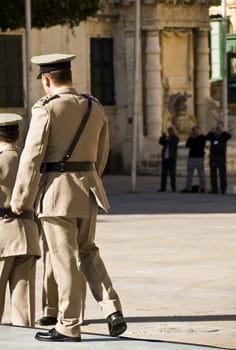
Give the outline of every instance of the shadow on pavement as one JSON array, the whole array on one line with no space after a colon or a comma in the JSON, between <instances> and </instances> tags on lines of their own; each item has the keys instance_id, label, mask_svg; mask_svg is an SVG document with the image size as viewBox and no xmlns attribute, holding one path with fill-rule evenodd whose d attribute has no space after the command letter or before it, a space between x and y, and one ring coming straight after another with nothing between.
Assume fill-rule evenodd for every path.
<instances>
[{"instance_id":1,"label":"shadow on pavement","mask_svg":"<svg viewBox=\"0 0 236 350\"><path fill-rule=\"evenodd\" d=\"M196 194L166 193L110 193L108 188L108 197L112 206L108 213L115 215L134 214L176 214L216 214L220 213L225 214L236 213L236 196L230 194L222 195L218 194L214 195L210 194Z\"/></svg>"},{"instance_id":2,"label":"shadow on pavement","mask_svg":"<svg viewBox=\"0 0 236 350\"><path fill-rule=\"evenodd\" d=\"M135 323L156 322L195 322L216 321L236 321L236 314L231 314L227 315L198 315L190 316L192 315L170 316L153 316L125 317L127 323ZM105 323L105 319L89 319L85 321L85 325L86 324L94 323L93 324Z\"/></svg>"},{"instance_id":3,"label":"shadow on pavement","mask_svg":"<svg viewBox=\"0 0 236 350\"><path fill-rule=\"evenodd\" d=\"M202 349L204 348L209 349L213 349L230 350L229 348L225 348L216 346L212 346L199 344L189 343L184 342L170 341L150 339L140 338L121 336L117 338L112 338L108 336L99 334L98 333L82 332L82 334L91 335L96 335L100 337L102 336L101 340L100 338L99 340L101 341L105 341L107 337L107 341L115 340L118 341L122 341L137 342L137 341L150 343L170 345L182 345L188 349L190 349L187 347L193 347L197 350L197 348ZM90 339L84 340L87 342L97 342L98 340L97 338ZM146 346L144 346L144 349L146 349Z\"/></svg>"},{"instance_id":4,"label":"shadow on pavement","mask_svg":"<svg viewBox=\"0 0 236 350\"><path fill-rule=\"evenodd\" d=\"M184 193L178 192L183 188L180 183L178 186L178 191L174 193L168 190L165 192L157 192L157 187L158 179L154 176L139 176L137 179L137 185L134 192L131 191L131 184L130 176L118 175L103 176L103 182L109 198L111 206L109 213L112 214L185 214L230 213L235 213L236 209L236 195L228 193L223 195L221 194L211 194L206 191L205 193ZM230 182L233 183L235 179L231 179ZM227 187L232 187L232 184Z\"/></svg>"}]
</instances>

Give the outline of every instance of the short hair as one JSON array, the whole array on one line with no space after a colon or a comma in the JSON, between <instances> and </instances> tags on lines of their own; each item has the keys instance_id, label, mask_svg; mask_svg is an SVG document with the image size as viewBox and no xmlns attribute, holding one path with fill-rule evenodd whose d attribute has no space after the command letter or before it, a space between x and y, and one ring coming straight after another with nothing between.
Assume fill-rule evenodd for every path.
<instances>
[{"instance_id":1,"label":"short hair","mask_svg":"<svg viewBox=\"0 0 236 350\"><path fill-rule=\"evenodd\" d=\"M172 130L175 134L176 131L175 126L171 124L167 127L168 132L169 131L171 131Z\"/></svg>"},{"instance_id":2,"label":"short hair","mask_svg":"<svg viewBox=\"0 0 236 350\"><path fill-rule=\"evenodd\" d=\"M55 84L60 84L65 83L72 82L72 73L71 69L63 69L65 70L50 71L52 72L45 73L43 74L47 74Z\"/></svg>"}]
</instances>

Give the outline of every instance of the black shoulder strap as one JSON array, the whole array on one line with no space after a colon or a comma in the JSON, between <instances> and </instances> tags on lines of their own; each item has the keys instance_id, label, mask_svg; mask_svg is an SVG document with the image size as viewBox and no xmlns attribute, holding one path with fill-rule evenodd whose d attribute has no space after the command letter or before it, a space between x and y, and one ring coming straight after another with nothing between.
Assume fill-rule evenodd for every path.
<instances>
[{"instance_id":1,"label":"black shoulder strap","mask_svg":"<svg viewBox=\"0 0 236 350\"><path fill-rule=\"evenodd\" d=\"M87 109L84 115L80 125L69 147L67 151L63 157L62 161L65 161L69 159L84 129L88 120L91 110L92 105L92 101L90 97L86 97L88 98L88 104Z\"/></svg>"}]
</instances>

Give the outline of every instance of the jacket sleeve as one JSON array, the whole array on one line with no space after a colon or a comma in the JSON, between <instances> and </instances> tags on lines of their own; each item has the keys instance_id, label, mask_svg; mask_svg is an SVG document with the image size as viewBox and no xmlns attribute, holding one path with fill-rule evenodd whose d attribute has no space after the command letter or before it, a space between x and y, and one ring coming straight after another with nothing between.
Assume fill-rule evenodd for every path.
<instances>
[{"instance_id":1,"label":"jacket sleeve","mask_svg":"<svg viewBox=\"0 0 236 350\"><path fill-rule=\"evenodd\" d=\"M108 159L109 151L109 137L108 124L107 120L106 120L100 134L98 148L96 164L96 169L99 177L101 177L105 168Z\"/></svg>"},{"instance_id":2,"label":"jacket sleeve","mask_svg":"<svg viewBox=\"0 0 236 350\"><path fill-rule=\"evenodd\" d=\"M35 192L35 196L36 195L40 177L40 167L43 160L48 141L50 120L49 115L46 108L37 104L32 108L32 117L26 139L25 144L21 156L18 170L15 184L13 190L11 201L11 205L13 205L19 209L23 209L25 204L31 194Z\"/></svg>"},{"instance_id":3,"label":"jacket sleeve","mask_svg":"<svg viewBox=\"0 0 236 350\"><path fill-rule=\"evenodd\" d=\"M229 140L231 137L231 133L227 132L228 131L224 131L223 134L225 140Z\"/></svg>"},{"instance_id":4,"label":"jacket sleeve","mask_svg":"<svg viewBox=\"0 0 236 350\"><path fill-rule=\"evenodd\" d=\"M165 136L161 136L159 140L159 144L163 146L167 143L167 138Z\"/></svg>"},{"instance_id":5,"label":"jacket sleeve","mask_svg":"<svg viewBox=\"0 0 236 350\"><path fill-rule=\"evenodd\" d=\"M189 137L186 142L185 146L188 148L190 148L192 144L192 139L193 138Z\"/></svg>"},{"instance_id":6,"label":"jacket sleeve","mask_svg":"<svg viewBox=\"0 0 236 350\"><path fill-rule=\"evenodd\" d=\"M214 133L211 132L207 133L206 138L206 140L211 140L213 135L213 134Z\"/></svg>"}]
</instances>

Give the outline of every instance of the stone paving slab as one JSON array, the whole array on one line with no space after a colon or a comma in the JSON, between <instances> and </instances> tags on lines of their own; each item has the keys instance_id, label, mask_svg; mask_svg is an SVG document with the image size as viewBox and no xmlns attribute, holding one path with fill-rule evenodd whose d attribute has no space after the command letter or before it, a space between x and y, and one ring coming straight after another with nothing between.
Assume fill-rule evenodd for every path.
<instances>
[{"instance_id":1,"label":"stone paving slab","mask_svg":"<svg viewBox=\"0 0 236 350\"><path fill-rule=\"evenodd\" d=\"M236 349L236 236L236 195L230 194L223 195L201 194L184 194L177 192L156 193L160 179L153 176L137 177L137 193L130 193L130 176L105 176L104 181L111 204L110 214L99 213L97 229L97 242L115 287L119 293L129 328L123 335L122 341L107 337L108 332L106 323L98 305L88 289L85 315L86 325L82 326L83 342L75 345L79 348L88 345L92 350L102 348L118 346L119 350L123 350L124 339L137 348L146 349L163 349L177 350L192 346L196 349ZM40 258L37 268L36 309L36 320L42 316L41 299L43 263ZM9 304L7 299L3 323L9 323L11 318ZM33 340L35 329L30 334L29 348L32 349L39 343ZM3 337L0 332L0 350L8 349L8 345L2 346ZM54 349L54 344L45 344L43 349ZM24 339L23 335L17 339L17 346ZM8 350L28 349L16 347ZM181 180L178 184L178 189L182 189ZM58 343L57 349L64 346ZM228 179L233 183L235 179ZM145 348L143 344L150 346Z\"/></svg>"},{"instance_id":2,"label":"stone paving slab","mask_svg":"<svg viewBox=\"0 0 236 350\"><path fill-rule=\"evenodd\" d=\"M82 333L82 341L78 343L63 343L57 342L53 343L45 342L41 342L34 339L34 336L37 329L11 326L0 326L0 348L10 350L30 350L34 349L47 350L57 350L80 349L85 350L83 349L110 350L130 350L131 347L137 350L208 350L217 349L212 347L201 346L197 346L189 344L171 343L158 341L151 341L129 338L124 337L114 338L108 336L89 333ZM224 349L222 348L217 348L218 349Z\"/></svg>"}]
</instances>

